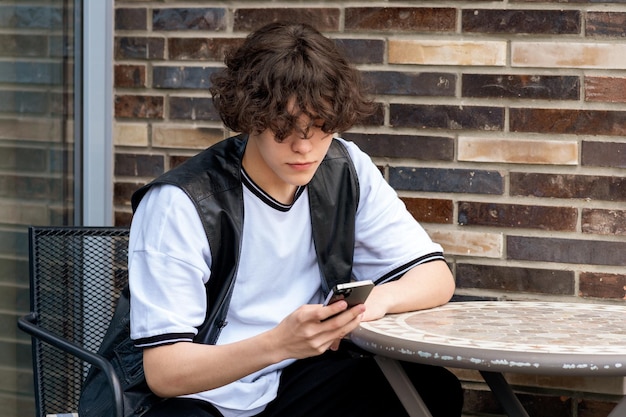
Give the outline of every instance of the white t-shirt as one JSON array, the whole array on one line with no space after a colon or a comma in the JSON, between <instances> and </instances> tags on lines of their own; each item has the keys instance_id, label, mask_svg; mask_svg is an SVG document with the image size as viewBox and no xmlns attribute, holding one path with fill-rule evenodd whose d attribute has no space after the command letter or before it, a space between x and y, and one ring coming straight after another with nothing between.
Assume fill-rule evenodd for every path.
<instances>
[{"instance_id":1,"label":"white t-shirt","mask_svg":"<svg viewBox=\"0 0 626 417\"><path fill-rule=\"evenodd\" d=\"M201 221L194 205L184 192L175 186L163 185L150 189L139 205L132 221L129 251L129 269L131 294L131 336L141 348L179 341L191 341L205 317L206 304L205 285L210 278L211 252ZM302 305L322 302L320 269L317 264L312 235L306 186L300 189L292 205L283 205L272 199L244 176L244 219L241 255L226 325L216 343L223 344L247 338L274 327L285 317ZM339 139L345 144L356 168L360 190L360 199L356 217L355 246L353 273L356 280L370 279L378 284L395 279L415 265L435 259L443 259L441 246L433 242L410 214L369 157L354 144ZM227 417L245 417L257 414L276 396L281 369L294 361L283 361L225 386L189 396L211 402Z\"/></svg>"}]
</instances>

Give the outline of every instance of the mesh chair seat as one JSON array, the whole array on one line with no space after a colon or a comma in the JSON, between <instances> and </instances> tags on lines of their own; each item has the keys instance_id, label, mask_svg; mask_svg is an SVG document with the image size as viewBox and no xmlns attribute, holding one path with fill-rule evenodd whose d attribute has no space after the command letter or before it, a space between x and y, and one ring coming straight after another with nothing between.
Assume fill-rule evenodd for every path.
<instances>
[{"instance_id":1,"label":"mesh chair seat","mask_svg":"<svg viewBox=\"0 0 626 417\"><path fill-rule=\"evenodd\" d=\"M76 413L82 385L90 366L98 366L106 371L116 399L118 417L122 415L121 387L109 363L97 353L114 311L114 307L122 289L128 281L127 263L129 230L125 228L105 227L30 227L29 232L30 290L31 312L18 320L18 326L32 336L32 348L35 394L37 417L43 417L55 414Z\"/></svg>"}]
</instances>

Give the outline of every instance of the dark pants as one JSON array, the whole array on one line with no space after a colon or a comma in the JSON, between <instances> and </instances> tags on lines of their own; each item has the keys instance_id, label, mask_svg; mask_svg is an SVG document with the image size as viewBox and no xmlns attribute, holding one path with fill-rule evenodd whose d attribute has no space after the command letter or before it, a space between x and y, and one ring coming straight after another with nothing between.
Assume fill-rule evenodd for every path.
<instances>
[{"instance_id":1,"label":"dark pants","mask_svg":"<svg viewBox=\"0 0 626 417\"><path fill-rule=\"evenodd\" d=\"M257 417L407 417L406 412L395 393L371 356L356 354L346 349L335 352L328 352L320 356L297 361L283 371L277 398ZM458 379L444 368L408 363L402 363L409 377L434 417L460 417L463 403L463 393ZM209 404L202 401L176 398L164 401L144 417L222 417L220 413Z\"/></svg>"}]
</instances>

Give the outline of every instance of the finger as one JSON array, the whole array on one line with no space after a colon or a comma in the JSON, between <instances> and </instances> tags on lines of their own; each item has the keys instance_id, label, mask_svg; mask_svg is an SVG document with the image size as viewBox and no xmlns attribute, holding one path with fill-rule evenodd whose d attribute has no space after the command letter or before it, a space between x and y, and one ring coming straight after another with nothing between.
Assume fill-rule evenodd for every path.
<instances>
[{"instance_id":1,"label":"finger","mask_svg":"<svg viewBox=\"0 0 626 417\"><path fill-rule=\"evenodd\" d=\"M331 344L332 345L328 348L333 351L337 351L338 350L340 345L341 339L337 339Z\"/></svg>"},{"instance_id":2,"label":"finger","mask_svg":"<svg viewBox=\"0 0 626 417\"><path fill-rule=\"evenodd\" d=\"M324 313L322 317L322 321L327 320L337 315L346 310L348 306L347 302L341 300L323 307Z\"/></svg>"}]
</instances>

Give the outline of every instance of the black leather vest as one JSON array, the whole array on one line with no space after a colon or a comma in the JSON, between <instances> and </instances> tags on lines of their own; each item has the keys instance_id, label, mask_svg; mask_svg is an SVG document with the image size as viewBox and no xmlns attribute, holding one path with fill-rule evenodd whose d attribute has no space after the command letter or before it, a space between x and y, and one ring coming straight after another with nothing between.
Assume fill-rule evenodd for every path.
<instances>
[{"instance_id":1,"label":"black leather vest","mask_svg":"<svg viewBox=\"0 0 626 417\"><path fill-rule=\"evenodd\" d=\"M207 344L214 344L225 321L240 256L244 214L241 174L241 163L247 140L247 135L240 135L222 141L200 153L141 188L132 197L132 206L134 211L150 187L159 184L170 184L180 187L194 203L202 221L212 254L212 265L211 278L206 286L208 305L205 321L194 341ZM338 140L333 140L326 156L308 186L314 244L323 279L321 285L325 294L337 283L347 282L351 279L355 237L355 218L359 196L359 186L354 166L345 147Z\"/></svg>"}]
</instances>

